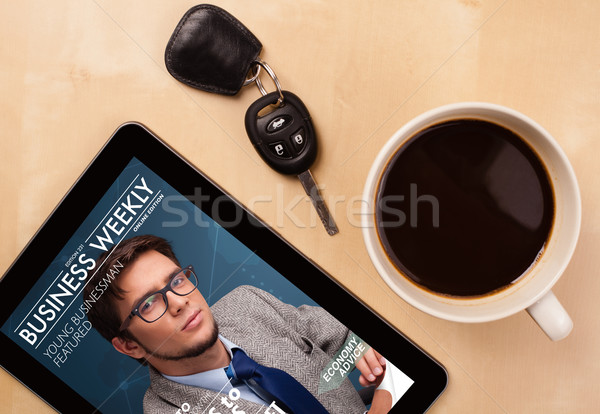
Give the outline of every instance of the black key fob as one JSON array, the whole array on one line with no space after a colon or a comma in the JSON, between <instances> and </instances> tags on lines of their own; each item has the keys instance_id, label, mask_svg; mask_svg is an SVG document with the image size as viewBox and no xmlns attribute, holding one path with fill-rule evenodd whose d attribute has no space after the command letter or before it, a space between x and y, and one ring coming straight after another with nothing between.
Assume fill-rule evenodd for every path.
<instances>
[{"instance_id":1,"label":"black key fob","mask_svg":"<svg viewBox=\"0 0 600 414\"><path fill-rule=\"evenodd\" d=\"M208 4L202 4L193 7L183 16L172 35L165 50L165 63L168 71L176 79L185 84L205 91L229 95L235 95L245 83L246 77L262 49L262 44L240 21L226 11L216 6Z\"/></svg>"},{"instance_id":2,"label":"black key fob","mask_svg":"<svg viewBox=\"0 0 600 414\"><path fill-rule=\"evenodd\" d=\"M299 174L309 169L316 157L317 151L317 142L309 112L301 100L294 94L288 91L282 91L284 99L280 106L267 108L276 104L280 96L276 90L260 98L249 107L245 116L245 125L247 133L256 150L270 167L283 174ZM259 113L269 111L265 116Z\"/></svg>"}]
</instances>

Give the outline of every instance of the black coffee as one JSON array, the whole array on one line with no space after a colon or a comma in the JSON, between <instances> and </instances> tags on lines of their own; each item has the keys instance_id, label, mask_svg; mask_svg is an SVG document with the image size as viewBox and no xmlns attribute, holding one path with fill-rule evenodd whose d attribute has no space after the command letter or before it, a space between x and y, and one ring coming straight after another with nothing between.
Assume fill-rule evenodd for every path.
<instances>
[{"instance_id":1,"label":"black coffee","mask_svg":"<svg viewBox=\"0 0 600 414\"><path fill-rule=\"evenodd\" d=\"M552 187L545 168L532 149L517 135L505 128L489 122L476 120L457 120L445 122L428 128L413 137L399 149L390 162L378 188L376 219L379 237L390 259L403 274L422 287L439 294L458 296L475 296L488 294L508 286L526 272L543 250L553 225L554 203Z\"/></svg>"}]
</instances>

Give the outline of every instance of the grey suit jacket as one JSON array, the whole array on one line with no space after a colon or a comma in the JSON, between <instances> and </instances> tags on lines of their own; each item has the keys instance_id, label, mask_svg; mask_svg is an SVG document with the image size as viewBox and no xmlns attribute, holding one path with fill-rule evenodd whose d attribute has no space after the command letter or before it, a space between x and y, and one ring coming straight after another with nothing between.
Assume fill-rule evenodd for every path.
<instances>
[{"instance_id":1,"label":"grey suit jacket","mask_svg":"<svg viewBox=\"0 0 600 414\"><path fill-rule=\"evenodd\" d=\"M222 335L244 349L248 355L260 364L281 369L290 374L306 387L331 414L364 414L365 407L355 388L347 378L339 388L320 394L318 392L319 380L323 369L348 337L349 331L322 308L307 306L295 307L281 302L266 292L252 286L242 286L235 289L217 302L211 308ZM144 397L144 412L148 414L174 413L185 404L189 404L192 413L208 413L211 407L215 408L214 412L232 412L221 405L222 394L192 386L183 385L167 379L150 366L151 384ZM247 414L264 413L267 408L240 398L234 403Z\"/></svg>"}]
</instances>

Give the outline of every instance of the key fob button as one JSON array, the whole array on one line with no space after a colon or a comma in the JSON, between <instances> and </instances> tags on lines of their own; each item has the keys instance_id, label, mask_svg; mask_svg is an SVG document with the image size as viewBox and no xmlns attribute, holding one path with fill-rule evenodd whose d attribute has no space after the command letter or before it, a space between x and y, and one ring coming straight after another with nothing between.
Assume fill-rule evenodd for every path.
<instances>
[{"instance_id":1,"label":"key fob button","mask_svg":"<svg viewBox=\"0 0 600 414\"><path fill-rule=\"evenodd\" d=\"M306 136L303 128L300 129L290 136L290 141L297 154L300 154L306 145Z\"/></svg>"},{"instance_id":2,"label":"key fob button","mask_svg":"<svg viewBox=\"0 0 600 414\"><path fill-rule=\"evenodd\" d=\"M267 132L271 133L279 131L286 127L290 124L292 123L292 117L288 115L280 115L282 116L277 116L270 121L267 126Z\"/></svg>"},{"instance_id":3,"label":"key fob button","mask_svg":"<svg viewBox=\"0 0 600 414\"><path fill-rule=\"evenodd\" d=\"M292 158L290 153L287 148L285 143L282 141L278 141L267 145L269 149L272 153L272 154L279 158L286 159Z\"/></svg>"}]
</instances>

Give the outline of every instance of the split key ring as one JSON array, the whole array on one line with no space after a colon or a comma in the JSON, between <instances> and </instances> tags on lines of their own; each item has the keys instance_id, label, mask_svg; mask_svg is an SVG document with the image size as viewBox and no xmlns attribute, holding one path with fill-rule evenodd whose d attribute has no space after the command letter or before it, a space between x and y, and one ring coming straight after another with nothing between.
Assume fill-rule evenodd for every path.
<instances>
[{"instance_id":1,"label":"split key ring","mask_svg":"<svg viewBox=\"0 0 600 414\"><path fill-rule=\"evenodd\" d=\"M268 73L277 89L279 96L278 100L274 105L280 107L284 100L284 97L282 89L278 79L276 75L270 66L264 61L259 58L257 58L254 62L256 65L252 67L253 76L245 80L244 85L245 86L255 82L261 93L264 96L268 94L259 76L262 68Z\"/></svg>"}]
</instances>

